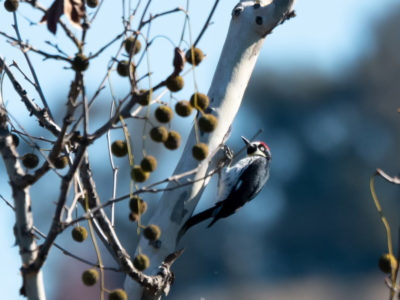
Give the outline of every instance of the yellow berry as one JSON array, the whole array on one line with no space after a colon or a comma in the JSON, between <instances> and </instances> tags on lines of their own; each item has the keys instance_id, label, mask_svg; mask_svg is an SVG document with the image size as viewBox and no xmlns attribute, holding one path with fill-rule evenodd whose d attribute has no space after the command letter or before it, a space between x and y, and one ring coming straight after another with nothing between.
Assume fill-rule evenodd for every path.
<instances>
[{"instance_id":1,"label":"yellow berry","mask_svg":"<svg viewBox=\"0 0 400 300\"><path fill-rule=\"evenodd\" d=\"M165 105L161 105L156 109L155 114L156 119L161 123L168 123L173 117L173 113L170 107L169 107Z\"/></svg>"},{"instance_id":2,"label":"yellow berry","mask_svg":"<svg viewBox=\"0 0 400 300\"><path fill-rule=\"evenodd\" d=\"M130 199L129 205L131 212L136 214L141 215L145 213L147 209L147 204L143 199L136 195L135 195L130 198Z\"/></svg>"},{"instance_id":3,"label":"yellow berry","mask_svg":"<svg viewBox=\"0 0 400 300\"><path fill-rule=\"evenodd\" d=\"M197 109L201 110L205 110L209 105L209 97L205 94L195 92L192 96L191 95L190 102L191 106Z\"/></svg>"},{"instance_id":4,"label":"yellow berry","mask_svg":"<svg viewBox=\"0 0 400 300\"><path fill-rule=\"evenodd\" d=\"M54 161L54 165L57 169L61 169L65 168L68 164L69 161L67 156L64 155L62 156L57 157Z\"/></svg>"},{"instance_id":5,"label":"yellow berry","mask_svg":"<svg viewBox=\"0 0 400 300\"><path fill-rule=\"evenodd\" d=\"M177 76L172 75L168 77L166 81L166 85L169 90L173 92L176 92L182 89L184 85L184 81L182 77L178 75L179 76Z\"/></svg>"},{"instance_id":6,"label":"yellow berry","mask_svg":"<svg viewBox=\"0 0 400 300\"><path fill-rule=\"evenodd\" d=\"M143 254L140 254L135 257L133 262L134 266L137 270L142 271L146 269L150 266L150 261L147 255Z\"/></svg>"},{"instance_id":7,"label":"yellow berry","mask_svg":"<svg viewBox=\"0 0 400 300\"><path fill-rule=\"evenodd\" d=\"M164 142L167 140L168 136L168 131L165 127L161 126L157 127L155 127L151 129L150 134L151 139L156 142Z\"/></svg>"},{"instance_id":8,"label":"yellow berry","mask_svg":"<svg viewBox=\"0 0 400 300\"><path fill-rule=\"evenodd\" d=\"M82 226L76 226L72 231L72 237L75 241L79 242L83 242L87 238L88 234L86 228Z\"/></svg>"},{"instance_id":9,"label":"yellow berry","mask_svg":"<svg viewBox=\"0 0 400 300\"><path fill-rule=\"evenodd\" d=\"M144 157L141 162L141 167L144 171L149 172L153 172L157 167L157 162L156 158L150 155L148 155Z\"/></svg>"},{"instance_id":10,"label":"yellow berry","mask_svg":"<svg viewBox=\"0 0 400 300\"><path fill-rule=\"evenodd\" d=\"M175 131L171 130L168 134L168 136L165 142L164 143L165 147L170 150L174 150L178 148L179 148L181 142L181 138L179 133Z\"/></svg>"},{"instance_id":11,"label":"yellow berry","mask_svg":"<svg viewBox=\"0 0 400 300\"><path fill-rule=\"evenodd\" d=\"M135 36L131 36L127 38L124 43L125 43L125 49L128 54L132 52L133 55L137 54L141 49L141 43ZM135 40L136 38L136 42Z\"/></svg>"},{"instance_id":12,"label":"yellow berry","mask_svg":"<svg viewBox=\"0 0 400 300\"><path fill-rule=\"evenodd\" d=\"M159 239L161 235L161 230L159 226L152 224L147 226L146 226L144 230L143 229L143 234L145 238L151 241L155 241Z\"/></svg>"},{"instance_id":13,"label":"yellow berry","mask_svg":"<svg viewBox=\"0 0 400 300\"><path fill-rule=\"evenodd\" d=\"M145 106L149 105L151 101L150 92L146 90L140 90L140 94L139 96L138 103L143 106Z\"/></svg>"},{"instance_id":14,"label":"yellow berry","mask_svg":"<svg viewBox=\"0 0 400 300\"><path fill-rule=\"evenodd\" d=\"M184 117L190 116L192 112L192 107L189 102L190 101L182 100L178 102L177 102L175 106L175 110L178 115Z\"/></svg>"},{"instance_id":15,"label":"yellow berry","mask_svg":"<svg viewBox=\"0 0 400 300\"><path fill-rule=\"evenodd\" d=\"M150 174L149 172L145 172L140 166L134 166L131 171L131 178L136 182L143 182L147 180Z\"/></svg>"},{"instance_id":16,"label":"yellow berry","mask_svg":"<svg viewBox=\"0 0 400 300\"><path fill-rule=\"evenodd\" d=\"M206 144L202 143L197 143L199 144L194 145L192 149L192 153L194 158L200 161L205 159L208 155L208 147Z\"/></svg>"},{"instance_id":17,"label":"yellow berry","mask_svg":"<svg viewBox=\"0 0 400 300\"><path fill-rule=\"evenodd\" d=\"M128 300L128 298L126 292L122 289L115 289L109 293L109 295L108 299L111 300Z\"/></svg>"},{"instance_id":18,"label":"yellow berry","mask_svg":"<svg viewBox=\"0 0 400 300\"><path fill-rule=\"evenodd\" d=\"M130 71L134 72L135 67L133 63L131 63L131 66L129 70L129 61L125 60L123 60L118 62L117 69L118 74L123 77L128 77L130 73L129 73Z\"/></svg>"},{"instance_id":19,"label":"yellow berry","mask_svg":"<svg viewBox=\"0 0 400 300\"><path fill-rule=\"evenodd\" d=\"M388 253L386 253L381 256L379 260L379 267L382 272L387 273L391 273L391 271L397 268L397 263L398 265L397 259L392 255Z\"/></svg>"},{"instance_id":20,"label":"yellow berry","mask_svg":"<svg viewBox=\"0 0 400 300\"><path fill-rule=\"evenodd\" d=\"M121 140L117 140L113 142L111 146L111 150L114 155L118 157L122 157L126 155L127 155L128 151L127 143L125 141Z\"/></svg>"},{"instance_id":21,"label":"yellow berry","mask_svg":"<svg viewBox=\"0 0 400 300\"><path fill-rule=\"evenodd\" d=\"M208 133L214 131L218 123L218 121L216 117L211 114L205 114L201 117L200 117L198 122L200 130Z\"/></svg>"},{"instance_id":22,"label":"yellow berry","mask_svg":"<svg viewBox=\"0 0 400 300\"><path fill-rule=\"evenodd\" d=\"M82 280L85 285L90 286L94 285L98 280L99 278L99 274L97 270L93 268L87 270L82 273Z\"/></svg>"},{"instance_id":23,"label":"yellow berry","mask_svg":"<svg viewBox=\"0 0 400 300\"><path fill-rule=\"evenodd\" d=\"M192 49L189 49L186 53L186 61L189 63L194 65L195 66L199 65L202 60L203 60L204 56L204 55L201 49L197 48L193 48L194 58L193 60L192 53Z\"/></svg>"}]
</instances>

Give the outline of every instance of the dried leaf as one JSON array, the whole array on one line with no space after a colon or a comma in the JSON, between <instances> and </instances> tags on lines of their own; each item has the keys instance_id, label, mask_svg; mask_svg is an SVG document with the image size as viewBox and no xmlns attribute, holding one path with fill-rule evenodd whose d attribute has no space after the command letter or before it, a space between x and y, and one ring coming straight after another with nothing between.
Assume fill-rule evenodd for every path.
<instances>
[{"instance_id":1,"label":"dried leaf","mask_svg":"<svg viewBox=\"0 0 400 300\"><path fill-rule=\"evenodd\" d=\"M84 16L85 10L85 6L83 0L55 0L51 6L46 12L41 21L42 22L47 22L47 26L50 31L55 35L57 28L57 24L61 16L65 13L71 24L76 27L81 28L80 20Z\"/></svg>"},{"instance_id":2,"label":"dried leaf","mask_svg":"<svg viewBox=\"0 0 400 300\"><path fill-rule=\"evenodd\" d=\"M54 34L56 33L58 20L62 15L64 12L64 0L55 0L51 6L46 12L41 21L42 22L46 22L47 20L47 26L48 30Z\"/></svg>"},{"instance_id":3,"label":"dried leaf","mask_svg":"<svg viewBox=\"0 0 400 300\"><path fill-rule=\"evenodd\" d=\"M174 53L174 57L173 62L174 70L173 75L179 75L180 73L184 68L185 63L186 61L184 52L180 49L181 48L176 47Z\"/></svg>"},{"instance_id":4,"label":"dried leaf","mask_svg":"<svg viewBox=\"0 0 400 300\"><path fill-rule=\"evenodd\" d=\"M85 5L83 0L64 0L64 12L67 17L72 25L81 29L81 18L84 16L85 12Z\"/></svg>"}]
</instances>

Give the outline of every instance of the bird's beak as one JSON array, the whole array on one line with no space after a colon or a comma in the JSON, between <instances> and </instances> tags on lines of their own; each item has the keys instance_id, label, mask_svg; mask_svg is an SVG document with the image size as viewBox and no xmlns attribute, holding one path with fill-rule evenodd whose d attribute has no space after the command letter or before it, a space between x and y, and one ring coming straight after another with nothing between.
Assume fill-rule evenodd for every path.
<instances>
[{"instance_id":1,"label":"bird's beak","mask_svg":"<svg viewBox=\"0 0 400 300\"><path fill-rule=\"evenodd\" d=\"M243 136L241 136L242 139L248 148L250 145L250 141L246 138Z\"/></svg>"}]
</instances>

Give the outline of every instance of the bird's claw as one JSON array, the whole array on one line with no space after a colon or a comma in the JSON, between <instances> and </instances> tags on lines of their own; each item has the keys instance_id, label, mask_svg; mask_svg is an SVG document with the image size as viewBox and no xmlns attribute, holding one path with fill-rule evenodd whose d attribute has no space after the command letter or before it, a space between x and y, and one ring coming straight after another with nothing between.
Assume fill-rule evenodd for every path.
<instances>
[{"instance_id":1,"label":"bird's claw","mask_svg":"<svg viewBox=\"0 0 400 300\"><path fill-rule=\"evenodd\" d=\"M226 145L224 145L223 149L225 157L225 162L226 160L227 164L230 164L233 159L234 155L233 151Z\"/></svg>"}]
</instances>

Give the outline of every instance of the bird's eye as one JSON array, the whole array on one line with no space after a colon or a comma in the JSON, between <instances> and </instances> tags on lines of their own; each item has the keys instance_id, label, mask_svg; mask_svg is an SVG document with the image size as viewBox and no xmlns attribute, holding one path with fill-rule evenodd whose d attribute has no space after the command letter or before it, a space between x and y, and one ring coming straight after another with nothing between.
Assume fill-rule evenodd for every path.
<instances>
[{"instance_id":1,"label":"bird's eye","mask_svg":"<svg viewBox=\"0 0 400 300\"><path fill-rule=\"evenodd\" d=\"M258 148L263 152L265 152L266 149L265 148L263 145L259 145Z\"/></svg>"},{"instance_id":2,"label":"bird's eye","mask_svg":"<svg viewBox=\"0 0 400 300\"><path fill-rule=\"evenodd\" d=\"M241 4L240 2L239 4L237 4L234 8L232 12L232 16L239 16L244 9L244 8Z\"/></svg>"}]
</instances>

